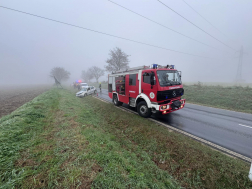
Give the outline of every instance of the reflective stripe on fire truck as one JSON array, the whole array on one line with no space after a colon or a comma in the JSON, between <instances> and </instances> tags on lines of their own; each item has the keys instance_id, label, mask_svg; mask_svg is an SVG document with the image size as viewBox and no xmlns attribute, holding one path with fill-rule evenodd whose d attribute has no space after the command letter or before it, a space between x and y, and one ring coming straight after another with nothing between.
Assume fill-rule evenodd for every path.
<instances>
[{"instance_id":1,"label":"reflective stripe on fire truck","mask_svg":"<svg viewBox=\"0 0 252 189\"><path fill-rule=\"evenodd\" d=\"M152 102L151 107L151 108L155 108L158 112L159 110L160 105L154 104Z\"/></svg>"},{"instance_id":2,"label":"reflective stripe on fire truck","mask_svg":"<svg viewBox=\"0 0 252 189\"><path fill-rule=\"evenodd\" d=\"M144 99L147 104L148 108L153 108L157 110L158 112L159 110L160 105L152 103L151 102L148 96L143 93L142 93L138 95L136 99L136 101L140 98Z\"/></svg>"},{"instance_id":3,"label":"reflective stripe on fire truck","mask_svg":"<svg viewBox=\"0 0 252 189\"><path fill-rule=\"evenodd\" d=\"M140 98L144 99L147 104L148 108L149 108L153 107L151 106L151 102L148 96L143 93L141 93L137 96L136 101Z\"/></svg>"},{"instance_id":4,"label":"reflective stripe on fire truck","mask_svg":"<svg viewBox=\"0 0 252 189\"><path fill-rule=\"evenodd\" d=\"M139 94L141 94L141 82L142 74L142 70L139 70L138 76L139 84Z\"/></svg>"}]
</instances>

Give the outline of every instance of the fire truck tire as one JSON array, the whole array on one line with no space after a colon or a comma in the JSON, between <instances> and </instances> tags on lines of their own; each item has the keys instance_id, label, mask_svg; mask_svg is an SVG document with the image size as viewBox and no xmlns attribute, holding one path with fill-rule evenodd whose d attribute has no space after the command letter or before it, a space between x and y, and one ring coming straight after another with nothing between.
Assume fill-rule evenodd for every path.
<instances>
[{"instance_id":1,"label":"fire truck tire","mask_svg":"<svg viewBox=\"0 0 252 189\"><path fill-rule=\"evenodd\" d=\"M139 115L145 118L147 118L151 116L151 109L149 108L148 107L146 102L144 101L142 101L138 103L137 107L137 111Z\"/></svg>"},{"instance_id":2,"label":"fire truck tire","mask_svg":"<svg viewBox=\"0 0 252 189\"><path fill-rule=\"evenodd\" d=\"M123 103L119 101L118 100L117 95L113 95L113 102L115 106L121 106Z\"/></svg>"}]
</instances>

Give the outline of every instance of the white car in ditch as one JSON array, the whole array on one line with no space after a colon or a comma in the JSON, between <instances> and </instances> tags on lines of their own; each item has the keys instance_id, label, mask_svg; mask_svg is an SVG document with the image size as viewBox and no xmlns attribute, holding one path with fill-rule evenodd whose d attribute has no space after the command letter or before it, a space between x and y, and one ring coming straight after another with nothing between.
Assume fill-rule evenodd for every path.
<instances>
[{"instance_id":1,"label":"white car in ditch","mask_svg":"<svg viewBox=\"0 0 252 189\"><path fill-rule=\"evenodd\" d=\"M97 91L95 87L93 86L88 86L86 89L86 87L81 89L80 91L76 93L76 96L79 97L84 97L88 95L95 94Z\"/></svg>"}]
</instances>

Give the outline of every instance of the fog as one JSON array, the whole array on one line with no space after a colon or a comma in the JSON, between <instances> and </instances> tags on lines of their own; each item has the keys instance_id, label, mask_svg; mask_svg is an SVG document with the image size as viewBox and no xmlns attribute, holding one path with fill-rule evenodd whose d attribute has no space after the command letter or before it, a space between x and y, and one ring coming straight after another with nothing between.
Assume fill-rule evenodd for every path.
<instances>
[{"instance_id":1,"label":"fog","mask_svg":"<svg viewBox=\"0 0 252 189\"><path fill-rule=\"evenodd\" d=\"M26 0L1 0L0 5L7 7L61 21L110 34L174 50L210 58L202 58L151 47L73 27L0 8L0 84L42 84L55 82L49 76L50 70L55 66L63 67L71 73L69 83L81 78L81 71L93 66L104 67L110 49L117 47L121 48L124 52L130 55L130 67L145 65L156 63L161 65L174 64L178 70L182 71L182 81L187 82L234 82L237 73L239 53L227 47L209 36L180 17L156 0L115 0L115 2L164 25L216 48L211 48L191 40L175 33L117 6L106 0L80 0L68 1L64 0L46 1L38 0L34 1ZM234 0L225 1L213 0L204 1L184 0L222 32L217 30L197 14L181 0L161 0L166 4L192 22L229 46L239 51L242 45L247 54L243 56L242 77L246 83L252 83L252 66L251 62L252 46L252 0L247 0L240 1ZM107 74L98 80L102 81L107 79Z\"/></svg>"}]
</instances>

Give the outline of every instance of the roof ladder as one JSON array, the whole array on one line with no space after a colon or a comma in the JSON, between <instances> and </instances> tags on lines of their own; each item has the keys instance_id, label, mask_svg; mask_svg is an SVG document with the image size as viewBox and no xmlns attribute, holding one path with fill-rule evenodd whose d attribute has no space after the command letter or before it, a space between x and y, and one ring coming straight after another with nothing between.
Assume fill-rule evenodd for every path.
<instances>
[{"instance_id":1,"label":"roof ladder","mask_svg":"<svg viewBox=\"0 0 252 189\"><path fill-rule=\"evenodd\" d=\"M112 72L112 74L121 73L129 72L138 70L149 69L149 66L138 66L140 67L127 68L129 69L114 71L116 72Z\"/></svg>"}]
</instances>

